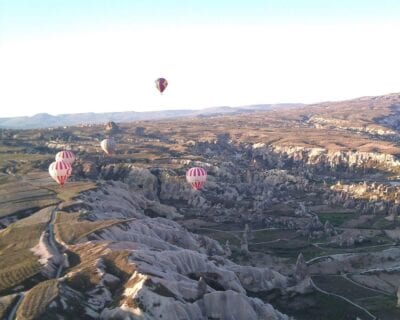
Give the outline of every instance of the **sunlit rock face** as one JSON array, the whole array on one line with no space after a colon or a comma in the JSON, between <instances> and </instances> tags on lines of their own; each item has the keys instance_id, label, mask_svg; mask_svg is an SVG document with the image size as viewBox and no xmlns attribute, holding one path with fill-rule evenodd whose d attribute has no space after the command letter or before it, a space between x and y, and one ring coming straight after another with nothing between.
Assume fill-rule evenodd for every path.
<instances>
[{"instance_id":1,"label":"sunlit rock face","mask_svg":"<svg viewBox=\"0 0 400 320\"><path fill-rule=\"evenodd\" d=\"M352 121L340 119L336 119L327 117L319 116L312 116L308 121L308 123L313 124L318 128L322 128L327 126L331 126L340 129L362 132L384 136L388 136L396 134L396 131L390 129L386 127L380 126L375 124L367 125L353 125ZM388 117L381 120L380 123L390 127L396 128L396 124L398 123L398 118L389 120L389 117Z\"/></svg>"},{"instance_id":2,"label":"sunlit rock face","mask_svg":"<svg viewBox=\"0 0 400 320\"><path fill-rule=\"evenodd\" d=\"M311 166L315 169L326 167L334 168L339 167L346 168L349 170L360 167L371 167L369 168L380 167L389 170L400 166L400 162L397 157L391 154L372 152L367 152L343 150L335 151L324 148L293 146L268 146L261 143L253 144L253 152L255 155L262 156L264 160L273 163L282 165L289 160L297 162L301 162L307 165Z\"/></svg>"}]
</instances>

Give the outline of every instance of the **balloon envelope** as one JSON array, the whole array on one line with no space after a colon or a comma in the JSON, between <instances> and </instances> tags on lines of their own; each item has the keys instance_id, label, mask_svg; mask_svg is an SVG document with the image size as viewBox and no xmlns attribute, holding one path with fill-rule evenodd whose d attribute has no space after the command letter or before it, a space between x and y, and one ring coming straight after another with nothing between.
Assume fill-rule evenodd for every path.
<instances>
[{"instance_id":1,"label":"balloon envelope","mask_svg":"<svg viewBox=\"0 0 400 320\"><path fill-rule=\"evenodd\" d=\"M55 159L56 161L61 160L67 162L72 165L74 162L76 158L73 152L69 151L61 151L57 153Z\"/></svg>"},{"instance_id":2,"label":"balloon envelope","mask_svg":"<svg viewBox=\"0 0 400 320\"><path fill-rule=\"evenodd\" d=\"M207 178L207 174L206 170L200 167L193 167L186 172L186 179L188 183L190 183L195 190L199 190L203 187L205 183Z\"/></svg>"},{"instance_id":3,"label":"balloon envelope","mask_svg":"<svg viewBox=\"0 0 400 320\"><path fill-rule=\"evenodd\" d=\"M159 93L163 93L165 89L166 89L168 85L168 81L164 78L158 78L155 82L156 84L156 88L161 92Z\"/></svg>"},{"instance_id":4,"label":"balloon envelope","mask_svg":"<svg viewBox=\"0 0 400 320\"><path fill-rule=\"evenodd\" d=\"M49 169L49 173L50 175L58 184L63 185L68 179L71 175L72 173L72 169L71 165L67 162L62 160L58 160L50 164Z\"/></svg>"},{"instance_id":5,"label":"balloon envelope","mask_svg":"<svg viewBox=\"0 0 400 320\"><path fill-rule=\"evenodd\" d=\"M110 155L114 153L115 152L116 144L113 138L108 138L101 141L100 145L103 151L108 155Z\"/></svg>"}]
</instances>

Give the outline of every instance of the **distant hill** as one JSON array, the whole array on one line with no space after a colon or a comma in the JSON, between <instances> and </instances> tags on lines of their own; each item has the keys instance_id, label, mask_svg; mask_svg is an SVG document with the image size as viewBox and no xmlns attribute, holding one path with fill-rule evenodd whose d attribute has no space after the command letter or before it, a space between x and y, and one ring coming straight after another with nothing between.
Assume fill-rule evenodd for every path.
<instances>
[{"instance_id":1,"label":"distant hill","mask_svg":"<svg viewBox=\"0 0 400 320\"><path fill-rule=\"evenodd\" d=\"M217 115L228 114L249 113L259 111L263 111L281 108L294 108L304 106L301 104L261 104L259 105L253 105L237 107L216 107L197 110L167 110L147 112L136 112L132 111L122 112L94 113L63 114L55 116L45 113L40 113L33 116L0 118L0 128L21 129L28 129L67 126L85 124L97 124L110 121L119 122L125 122L145 120L151 120L173 118L196 116L202 116L204 117Z\"/></svg>"}]
</instances>

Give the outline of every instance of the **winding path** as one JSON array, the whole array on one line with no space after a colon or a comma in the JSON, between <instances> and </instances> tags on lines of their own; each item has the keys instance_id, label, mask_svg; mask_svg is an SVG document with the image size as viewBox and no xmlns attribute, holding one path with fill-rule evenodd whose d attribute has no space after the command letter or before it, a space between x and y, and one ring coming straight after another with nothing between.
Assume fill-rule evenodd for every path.
<instances>
[{"instance_id":1,"label":"winding path","mask_svg":"<svg viewBox=\"0 0 400 320\"><path fill-rule=\"evenodd\" d=\"M60 263L59 264L55 278L59 278L61 274L63 269L62 254L59 250L54 236L54 223L56 216L57 211L59 210L59 206L57 206L52 210L51 214L51 218L47 226L46 231L48 231L48 235L49 244L59 258Z\"/></svg>"},{"instance_id":2,"label":"winding path","mask_svg":"<svg viewBox=\"0 0 400 320\"><path fill-rule=\"evenodd\" d=\"M393 296L391 294L382 290L377 289L373 288L371 288L362 284L357 282L349 277L349 275L353 275L349 273L347 274L342 274L342 277L346 279L348 281L362 288L377 292L378 293L389 296Z\"/></svg>"},{"instance_id":3,"label":"winding path","mask_svg":"<svg viewBox=\"0 0 400 320\"><path fill-rule=\"evenodd\" d=\"M22 292L18 294L18 300L7 318L7 320L14 320L15 318L15 316L19 306L23 300L25 294L26 293Z\"/></svg>"}]
</instances>

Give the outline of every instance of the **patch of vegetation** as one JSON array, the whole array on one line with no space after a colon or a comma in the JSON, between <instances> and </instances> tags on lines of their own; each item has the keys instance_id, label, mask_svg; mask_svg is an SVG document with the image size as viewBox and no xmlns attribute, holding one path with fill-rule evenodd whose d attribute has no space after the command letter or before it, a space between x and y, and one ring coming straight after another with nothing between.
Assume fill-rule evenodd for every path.
<instances>
[{"instance_id":1,"label":"patch of vegetation","mask_svg":"<svg viewBox=\"0 0 400 320\"><path fill-rule=\"evenodd\" d=\"M360 298L373 297L379 295L376 291L370 290L357 285L343 277L339 275L338 276L332 275L322 275L318 276L313 276L312 278L314 282L317 286L323 290L343 296L353 301Z\"/></svg>"},{"instance_id":2,"label":"patch of vegetation","mask_svg":"<svg viewBox=\"0 0 400 320\"><path fill-rule=\"evenodd\" d=\"M17 319L24 319L29 320L40 319L42 314L45 312L51 302L57 297L59 293L58 285L58 280L52 279L40 283L27 292L20 305L17 311Z\"/></svg>"},{"instance_id":3,"label":"patch of vegetation","mask_svg":"<svg viewBox=\"0 0 400 320\"><path fill-rule=\"evenodd\" d=\"M400 319L400 311L397 305L397 299L393 296L385 296L381 295L383 296L369 297L362 299L358 299L358 302L369 310L373 314L377 316L381 320L385 320Z\"/></svg>"},{"instance_id":4,"label":"patch of vegetation","mask_svg":"<svg viewBox=\"0 0 400 320\"><path fill-rule=\"evenodd\" d=\"M280 239L293 239L299 236L296 232L297 231L289 230L262 230L260 231L255 231L253 232L254 238L249 242L252 243L265 242L272 241Z\"/></svg>"},{"instance_id":5,"label":"patch of vegetation","mask_svg":"<svg viewBox=\"0 0 400 320\"><path fill-rule=\"evenodd\" d=\"M299 320L353 320L358 317L364 320L372 320L372 318L364 312L347 302L337 297L327 295L317 292L301 295L297 295L287 298L278 297L272 300L263 300L270 303L280 311L294 317Z\"/></svg>"},{"instance_id":6,"label":"patch of vegetation","mask_svg":"<svg viewBox=\"0 0 400 320\"><path fill-rule=\"evenodd\" d=\"M29 257L26 261L16 264L11 267L5 268L0 271L0 292L7 292L12 288L18 285L18 284L22 284L25 280L29 279L36 275L40 272L42 266L38 261L33 259L38 259L35 257Z\"/></svg>"},{"instance_id":7,"label":"patch of vegetation","mask_svg":"<svg viewBox=\"0 0 400 320\"><path fill-rule=\"evenodd\" d=\"M318 213L319 218L320 220L323 224L327 221L329 221L333 226L338 227L340 226L347 220L354 218L353 214L349 213L332 212L332 213L325 212L323 213Z\"/></svg>"},{"instance_id":8,"label":"patch of vegetation","mask_svg":"<svg viewBox=\"0 0 400 320\"><path fill-rule=\"evenodd\" d=\"M294 261L296 260L299 253L303 253L304 257L307 259L317 256L325 254L322 250L312 245L308 241L298 238L300 239L284 240L279 240L279 241L262 244L249 244L249 251L257 251L267 253L272 253L277 256L284 258L289 258Z\"/></svg>"}]
</instances>

